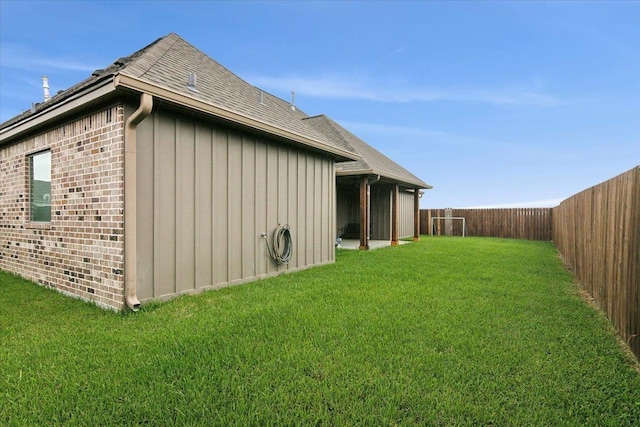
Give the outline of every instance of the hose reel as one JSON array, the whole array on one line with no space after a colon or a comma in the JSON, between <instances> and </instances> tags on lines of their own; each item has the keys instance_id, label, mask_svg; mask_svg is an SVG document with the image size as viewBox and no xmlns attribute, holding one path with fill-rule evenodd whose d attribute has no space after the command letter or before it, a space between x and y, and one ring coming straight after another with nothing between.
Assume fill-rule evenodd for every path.
<instances>
[{"instance_id":1,"label":"hose reel","mask_svg":"<svg viewBox=\"0 0 640 427\"><path fill-rule=\"evenodd\" d=\"M266 233L261 236L265 238L265 242L270 256L276 264L280 265L287 264L290 260L293 254L292 241L289 224L281 225L279 224L275 229L272 236L272 244L270 248Z\"/></svg>"}]
</instances>

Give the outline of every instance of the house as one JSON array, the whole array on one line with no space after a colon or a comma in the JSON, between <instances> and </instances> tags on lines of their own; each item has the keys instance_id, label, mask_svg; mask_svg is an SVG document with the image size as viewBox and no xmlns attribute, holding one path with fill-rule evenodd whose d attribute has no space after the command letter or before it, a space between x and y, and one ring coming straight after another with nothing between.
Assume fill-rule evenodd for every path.
<instances>
[{"instance_id":1,"label":"house","mask_svg":"<svg viewBox=\"0 0 640 427\"><path fill-rule=\"evenodd\" d=\"M417 241L420 234L419 201L422 189L431 189L432 187L369 145L340 125L325 115L303 119L331 139L359 154L361 158L357 160L338 163L336 167L337 183L337 204L336 223L338 236L349 238L358 238L360 242L360 249L369 249L369 239L380 240L390 240L392 245L397 245L401 238L412 237Z\"/></svg>"},{"instance_id":2,"label":"house","mask_svg":"<svg viewBox=\"0 0 640 427\"><path fill-rule=\"evenodd\" d=\"M398 245L399 239L411 237L415 240L419 239L420 231L419 202L424 189L431 189L431 186L356 136L326 115L310 116L294 106L293 111L302 120L308 123L336 144L349 151L356 152L361 158L357 160L336 163L337 186L336 191L336 236L348 239L359 239L361 251L369 249L369 240L378 240L389 241L391 245ZM284 103L282 108L288 108L292 106L273 96L273 102Z\"/></svg>"},{"instance_id":3,"label":"house","mask_svg":"<svg viewBox=\"0 0 640 427\"><path fill-rule=\"evenodd\" d=\"M359 162L363 159L350 140L331 137L318 122L287 103L247 83L175 34L170 34L92 74L89 78L0 125L0 268L107 308L137 310L142 302L236 284L335 261L337 183L338 162ZM416 191L424 183L397 181ZM369 182L372 173L357 172Z\"/></svg>"}]
</instances>

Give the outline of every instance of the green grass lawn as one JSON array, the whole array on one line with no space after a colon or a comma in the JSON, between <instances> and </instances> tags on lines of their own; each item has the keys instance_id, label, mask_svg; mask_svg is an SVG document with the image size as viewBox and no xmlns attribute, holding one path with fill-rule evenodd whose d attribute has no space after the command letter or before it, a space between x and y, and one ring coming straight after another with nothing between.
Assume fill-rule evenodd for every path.
<instances>
[{"instance_id":1,"label":"green grass lawn","mask_svg":"<svg viewBox=\"0 0 640 427\"><path fill-rule=\"evenodd\" d=\"M483 238L425 238L419 243L367 252L338 251L336 264L149 306L135 315L109 312L0 272L0 425L437 425L489 425L508 426L577 425L609 426L640 425L640 377L631 360L618 346L612 327L601 314L583 302L551 243Z\"/></svg>"}]
</instances>

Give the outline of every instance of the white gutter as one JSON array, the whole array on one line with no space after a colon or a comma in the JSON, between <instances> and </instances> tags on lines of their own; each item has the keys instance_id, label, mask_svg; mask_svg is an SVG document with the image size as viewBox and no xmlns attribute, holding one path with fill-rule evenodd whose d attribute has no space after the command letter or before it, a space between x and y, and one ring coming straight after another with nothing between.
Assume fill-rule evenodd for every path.
<instances>
[{"instance_id":1,"label":"white gutter","mask_svg":"<svg viewBox=\"0 0 640 427\"><path fill-rule=\"evenodd\" d=\"M124 235L125 273L125 303L132 311L138 311L140 303L137 297L137 183L137 134L136 129L137 125L150 115L153 104L153 96L142 92L139 107L127 120L125 124L124 135L125 154L124 159L124 221L125 231Z\"/></svg>"}]
</instances>

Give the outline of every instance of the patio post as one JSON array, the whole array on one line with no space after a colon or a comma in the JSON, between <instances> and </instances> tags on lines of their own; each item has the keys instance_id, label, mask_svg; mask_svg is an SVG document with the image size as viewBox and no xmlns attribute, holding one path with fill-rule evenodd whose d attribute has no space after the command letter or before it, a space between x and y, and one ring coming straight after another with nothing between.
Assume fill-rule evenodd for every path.
<instances>
[{"instance_id":1,"label":"patio post","mask_svg":"<svg viewBox=\"0 0 640 427\"><path fill-rule=\"evenodd\" d=\"M369 221L368 209L369 201L369 192L368 175L362 175L360 179L360 243L359 250L369 250L369 235L368 237Z\"/></svg>"},{"instance_id":2,"label":"patio post","mask_svg":"<svg viewBox=\"0 0 640 427\"><path fill-rule=\"evenodd\" d=\"M398 242L399 226L399 185L395 184L393 187L392 208L392 228L391 245L396 246L400 243Z\"/></svg>"},{"instance_id":3,"label":"patio post","mask_svg":"<svg viewBox=\"0 0 640 427\"><path fill-rule=\"evenodd\" d=\"M416 188L414 191L414 232L413 241L420 241L420 210L419 205L420 193L420 189Z\"/></svg>"}]
</instances>

